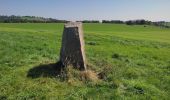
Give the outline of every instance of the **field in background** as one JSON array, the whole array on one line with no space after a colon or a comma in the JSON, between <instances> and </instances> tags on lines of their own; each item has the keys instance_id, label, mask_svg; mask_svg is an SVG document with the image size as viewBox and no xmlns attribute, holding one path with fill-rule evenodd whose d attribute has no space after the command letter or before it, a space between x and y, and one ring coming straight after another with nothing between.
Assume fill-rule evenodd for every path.
<instances>
[{"instance_id":1,"label":"field in background","mask_svg":"<svg viewBox=\"0 0 170 100\"><path fill-rule=\"evenodd\" d=\"M85 49L89 68L97 72L106 72L106 78L98 83L90 82L82 82L77 80L71 84L66 81L62 81L57 77L44 77L42 71L45 72L44 70L36 70L34 74L37 76L28 77L29 71L41 65L54 63L58 61L61 44L61 38L64 24L32 24L28 23L24 24L5 24L1 23L0 26L0 99L50 99L77 99L81 98L85 99L89 98L96 99L130 99L128 100L137 99L168 99L170 94L170 86L169 88L170 80L170 29L166 29L153 26L142 26L136 25L130 26L122 24L84 24Z\"/></svg>"}]
</instances>

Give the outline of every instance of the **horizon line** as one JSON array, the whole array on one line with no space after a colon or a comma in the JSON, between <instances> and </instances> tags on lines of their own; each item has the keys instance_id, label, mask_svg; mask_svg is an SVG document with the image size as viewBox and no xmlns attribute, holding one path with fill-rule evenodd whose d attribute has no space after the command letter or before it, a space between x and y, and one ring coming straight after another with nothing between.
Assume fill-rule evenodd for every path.
<instances>
[{"instance_id":1,"label":"horizon line","mask_svg":"<svg viewBox=\"0 0 170 100\"><path fill-rule=\"evenodd\" d=\"M142 20L154 22L159 22L163 21L166 22L170 22L170 20L151 20L144 18L140 18L128 19L124 20L126 19L80 19L82 20L76 19L78 20L65 19L54 17L41 16L31 15L19 15L9 14L11 15L5 14L0 14L0 16L21 16L19 17L28 16L41 17L46 18L50 18L58 20L62 20L71 21L87 21L85 20L90 21L97 21L102 22L103 20L112 21L113 20L114 21L118 20L121 21L125 21L123 22L128 21Z\"/></svg>"}]
</instances>

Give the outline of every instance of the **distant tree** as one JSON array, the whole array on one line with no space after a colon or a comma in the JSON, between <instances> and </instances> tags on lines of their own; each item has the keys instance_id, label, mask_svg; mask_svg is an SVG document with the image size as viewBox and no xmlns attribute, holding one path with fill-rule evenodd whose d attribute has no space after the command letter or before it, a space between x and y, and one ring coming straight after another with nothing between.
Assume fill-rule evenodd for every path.
<instances>
[{"instance_id":1,"label":"distant tree","mask_svg":"<svg viewBox=\"0 0 170 100\"><path fill-rule=\"evenodd\" d=\"M125 22L127 23L125 24L129 25L133 25L134 24L133 21L130 20Z\"/></svg>"}]
</instances>

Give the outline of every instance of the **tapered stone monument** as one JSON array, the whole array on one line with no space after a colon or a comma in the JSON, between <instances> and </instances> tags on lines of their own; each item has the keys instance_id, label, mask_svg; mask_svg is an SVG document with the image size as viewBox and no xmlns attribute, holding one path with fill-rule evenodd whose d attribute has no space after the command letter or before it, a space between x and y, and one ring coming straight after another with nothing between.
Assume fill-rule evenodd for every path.
<instances>
[{"instance_id":1,"label":"tapered stone monument","mask_svg":"<svg viewBox=\"0 0 170 100\"><path fill-rule=\"evenodd\" d=\"M72 65L75 69L76 68L80 70L86 70L85 52L84 49L84 41L83 34L82 23L80 22L69 22L64 25L64 30L62 38L62 44L60 54L60 60L65 67L70 66L68 65Z\"/></svg>"}]
</instances>

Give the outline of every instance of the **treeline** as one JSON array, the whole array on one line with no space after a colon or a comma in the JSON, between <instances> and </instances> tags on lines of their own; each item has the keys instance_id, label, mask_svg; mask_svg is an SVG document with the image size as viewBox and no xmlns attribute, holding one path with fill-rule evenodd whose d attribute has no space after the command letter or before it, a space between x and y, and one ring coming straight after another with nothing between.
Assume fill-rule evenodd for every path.
<instances>
[{"instance_id":1,"label":"treeline","mask_svg":"<svg viewBox=\"0 0 170 100\"><path fill-rule=\"evenodd\" d=\"M60 20L52 18L48 18L33 16L17 16L13 15L9 16L0 15L0 23L65 23L69 21L65 20ZM155 22L150 21L142 19L140 20L130 20L126 21L116 20L102 20L102 22L101 22L98 20L87 20L79 21L77 22L88 23L103 23L118 24L136 25L152 25L161 27L166 28L170 28L170 23L168 22L163 21Z\"/></svg>"},{"instance_id":2,"label":"treeline","mask_svg":"<svg viewBox=\"0 0 170 100\"><path fill-rule=\"evenodd\" d=\"M126 21L116 20L102 20L102 22L101 22L97 20L86 20L80 22L87 23L106 23L117 24L121 24L134 25L149 25L153 23L150 21L145 20L141 19L143 20L130 20Z\"/></svg>"},{"instance_id":3,"label":"treeline","mask_svg":"<svg viewBox=\"0 0 170 100\"><path fill-rule=\"evenodd\" d=\"M131 20L124 22L128 25L151 25L153 23L150 21L145 20L141 19L143 20Z\"/></svg>"},{"instance_id":4,"label":"treeline","mask_svg":"<svg viewBox=\"0 0 170 100\"><path fill-rule=\"evenodd\" d=\"M0 23L64 23L69 21L64 20L60 20L51 18L38 17L34 16L17 16L13 15L9 16L0 15Z\"/></svg>"},{"instance_id":5,"label":"treeline","mask_svg":"<svg viewBox=\"0 0 170 100\"><path fill-rule=\"evenodd\" d=\"M86 23L100 23L100 21L96 20L84 20L79 22Z\"/></svg>"},{"instance_id":6,"label":"treeline","mask_svg":"<svg viewBox=\"0 0 170 100\"><path fill-rule=\"evenodd\" d=\"M164 28L170 28L170 23L168 22L162 21L154 22L142 19L140 20L130 20L126 21L116 20L102 20L102 22L95 20L85 20L80 22L87 23L105 23L116 24L120 24L135 25L149 25L158 26Z\"/></svg>"},{"instance_id":7,"label":"treeline","mask_svg":"<svg viewBox=\"0 0 170 100\"><path fill-rule=\"evenodd\" d=\"M157 26L163 28L170 28L169 22L161 21L154 22L145 20L131 20L124 22L128 25L150 25Z\"/></svg>"},{"instance_id":8,"label":"treeline","mask_svg":"<svg viewBox=\"0 0 170 100\"><path fill-rule=\"evenodd\" d=\"M102 23L109 23L120 24L124 24L124 21L118 20L102 20Z\"/></svg>"},{"instance_id":9,"label":"treeline","mask_svg":"<svg viewBox=\"0 0 170 100\"><path fill-rule=\"evenodd\" d=\"M160 21L158 22L153 22L154 25L157 26L164 28L170 28L170 22Z\"/></svg>"}]
</instances>

